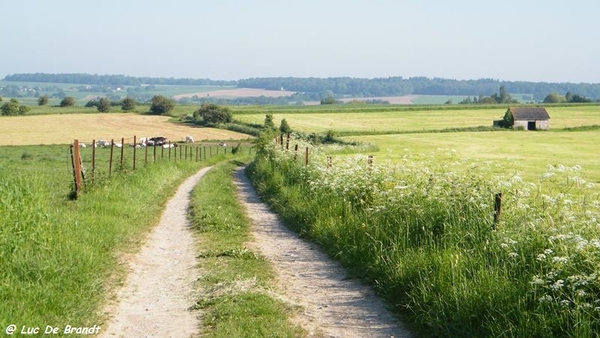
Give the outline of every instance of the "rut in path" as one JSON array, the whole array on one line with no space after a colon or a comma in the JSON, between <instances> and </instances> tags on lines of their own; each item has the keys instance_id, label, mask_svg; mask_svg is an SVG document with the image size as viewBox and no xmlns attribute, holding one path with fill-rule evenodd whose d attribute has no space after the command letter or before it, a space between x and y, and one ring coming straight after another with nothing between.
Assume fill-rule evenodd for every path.
<instances>
[{"instance_id":1,"label":"rut in path","mask_svg":"<svg viewBox=\"0 0 600 338\"><path fill-rule=\"evenodd\" d=\"M239 168L235 173L235 182L238 188L239 197L246 207L247 213L253 224L252 231L255 240L250 246L271 261L278 276L278 290L284 294L281 298L288 299L302 308L294 320L309 332L309 337L342 337L346 338L357 337L363 338L374 337L410 337L411 335L385 307L382 302L369 287L347 278L344 270L319 250L317 246L306 242L299 238L297 234L287 229L273 212L261 202L244 173L243 168Z\"/></svg>"},{"instance_id":2,"label":"rut in path","mask_svg":"<svg viewBox=\"0 0 600 338\"><path fill-rule=\"evenodd\" d=\"M153 230L145 243L130 265L131 270L122 288L117 295L117 305L111 312L112 320L103 327L101 337L165 337L184 338L196 336L199 330L199 321L194 313L187 310L193 303L194 282L199 275L196 265L195 242L187 217L187 213L190 200L190 193L199 180L211 167L200 170L186 180L168 202L159 223Z\"/></svg>"}]
</instances>

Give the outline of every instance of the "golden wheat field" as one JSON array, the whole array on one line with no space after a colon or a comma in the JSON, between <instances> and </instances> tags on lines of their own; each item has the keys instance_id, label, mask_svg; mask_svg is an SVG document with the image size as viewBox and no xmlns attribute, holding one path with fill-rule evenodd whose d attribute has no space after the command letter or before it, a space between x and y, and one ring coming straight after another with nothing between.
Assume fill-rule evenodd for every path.
<instances>
[{"instance_id":1,"label":"golden wheat field","mask_svg":"<svg viewBox=\"0 0 600 338\"><path fill-rule=\"evenodd\" d=\"M213 128L197 127L169 122L169 116L155 116L120 113L100 113L96 114L77 114L21 116L4 117L0 119L0 145L70 144L77 138L80 142L88 143L95 139L114 140L119 143L122 137L131 143L134 135L139 138L143 137L164 136L173 142L184 141L187 135L191 135L196 141L207 140L243 140L250 137L245 134Z\"/></svg>"}]
</instances>

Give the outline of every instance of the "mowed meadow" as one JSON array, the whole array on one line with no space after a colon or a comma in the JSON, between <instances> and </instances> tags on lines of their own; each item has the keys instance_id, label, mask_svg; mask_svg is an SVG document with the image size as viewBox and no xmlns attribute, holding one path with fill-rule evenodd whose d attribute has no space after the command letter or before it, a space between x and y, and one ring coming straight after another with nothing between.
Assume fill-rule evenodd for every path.
<instances>
[{"instance_id":1,"label":"mowed meadow","mask_svg":"<svg viewBox=\"0 0 600 338\"><path fill-rule=\"evenodd\" d=\"M302 108L276 110L267 108L262 112L242 110L236 119L248 123L259 124L263 122L266 114L273 114L276 126L285 118L292 129L305 133L325 133L330 132L348 142L356 141L374 145L378 150L363 153L374 156L378 160L399 160L406 156L426 156L439 150L450 150L459 157L477 160L491 160L502 165L496 171L522 175L534 180L545 172L547 166L558 164L582 166L588 176L596 182L600 182L600 156L595 156L600 134L600 105L546 107L551 118L549 131L527 132L491 128L492 121L501 119L507 108L502 106L479 108L468 107L450 108L443 106L422 107L382 106L376 108L364 106L343 108L334 111L307 110Z\"/></svg>"},{"instance_id":2,"label":"mowed meadow","mask_svg":"<svg viewBox=\"0 0 600 338\"><path fill-rule=\"evenodd\" d=\"M501 118L507 108L413 110L350 112L325 112L331 121L316 130L346 135L343 140L373 143L369 146L314 145L292 134L290 149L299 144L300 154L265 140L263 151L249 170L256 187L267 201L298 231L319 243L333 256L347 266L352 275L370 282L422 336L461 337L595 337L600 331L600 184L598 144L600 131L600 106L547 107L551 118L550 131L489 130L477 127L491 125L492 120ZM284 117L291 127L307 131L325 118L318 112L290 113L271 111L276 123ZM308 165L304 162L306 148L309 155ZM351 148L358 149L359 154L349 154ZM240 118L254 118L252 113Z\"/></svg>"},{"instance_id":3,"label":"mowed meadow","mask_svg":"<svg viewBox=\"0 0 600 338\"><path fill-rule=\"evenodd\" d=\"M47 325L63 328L67 325L82 327L102 326L106 318L102 310L104 305L123 281L126 271L121 267L142 244L147 233L158 220L166 202L181 182L200 168L236 156L222 147L218 154L213 142L203 143L202 140L226 140L229 144L248 139L247 135L209 128L197 128L166 122L167 118L130 114L70 114L9 117L0 117L0 265L0 325L3 330L13 323L20 333L23 327L33 330L37 327L43 331ZM83 190L76 199L72 200L73 178L69 145L75 138L85 142L101 138L120 142L121 137L148 136L165 135L176 141L193 134L203 152L212 145L212 152L198 157L194 153L182 158L180 152L176 158L173 149L159 148L155 156L154 149L146 156L142 149L138 149L135 171L133 169L133 147L115 148L112 175L108 176L110 148L96 148L96 172L91 174L91 147L81 149L86 178ZM244 145L244 154L248 157L248 147ZM124 162L120 163L122 149Z\"/></svg>"}]
</instances>

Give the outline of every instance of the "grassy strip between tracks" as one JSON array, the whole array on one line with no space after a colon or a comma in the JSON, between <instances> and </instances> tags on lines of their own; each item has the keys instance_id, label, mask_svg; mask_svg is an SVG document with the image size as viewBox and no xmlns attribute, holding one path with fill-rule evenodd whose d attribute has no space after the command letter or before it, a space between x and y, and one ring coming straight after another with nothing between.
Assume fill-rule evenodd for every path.
<instances>
[{"instance_id":1,"label":"grassy strip between tracks","mask_svg":"<svg viewBox=\"0 0 600 338\"><path fill-rule=\"evenodd\" d=\"M269 262L245 246L249 238L250 224L242 206L236 197L236 189L232 179L232 172L242 162L228 161L218 164L204 176L192 193L191 217L193 225L199 236L198 246L200 267L202 274L198 280L198 299L194 308L203 312L203 336L210 337L296 337L302 334L301 329L292 325L287 318L294 309L271 297L270 287L274 274Z\"/></svg>"}]
</instances>

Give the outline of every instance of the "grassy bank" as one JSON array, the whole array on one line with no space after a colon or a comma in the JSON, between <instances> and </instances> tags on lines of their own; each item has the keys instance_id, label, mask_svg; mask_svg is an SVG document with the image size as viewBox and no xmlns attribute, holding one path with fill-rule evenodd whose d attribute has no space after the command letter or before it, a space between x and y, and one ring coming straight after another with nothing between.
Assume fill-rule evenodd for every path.
<instances>
[{"instance_id":1,"label":"grassy bank","mask_svg":"<svg viewBox=\"0 0 600 338\"><path fill-rule=\"evenodd\" d=\"M3 272L0 277L0 325L3 329L10 324L43 328L47 325L62 327L66 325L85 327L103 324L101 311L105 298L117 287L125 272L119 269L118 259L121 254L135 252L144 236L157 221L167 200L183 180L201 167L225 159L223 154L204 162L176 162L162 161L140 166L134 171L121 172L97 182L74 202L67 199L73 180L67 156L67 146L38 146L34 147L0 147L0 268Z\"/></svg>"},{"instance_id":2,"label":"grassy bank","mask_svg":"<svg viewBox=\"0 0 600 338\"><path fill-rule=\"evenodd\" d=\"M508 176L494 175L497 169L493 163L475 162L451 155L434 154L414 160L407 158L396 164L378 162L369 166L366 156L335 158L330 167L318 148L311 148L311 160L308 166L288 153L270 148L257 160L249 171L258 190L287 221L307 236L318 242L357 276L371 282L388 301L426 336L460 337L591 337L600 330L600 285L598 277L600 273L600 232L597 228L600 211L597 189L583 179L578 166L550 166L539 181L527 181L517 175ZM503 193L503 212L500 220L494 223L494 197L495 193Z\"/></svg>"},{"instance_id":3,"label":"grassy bank","mask_svg":"<svg viewBox=\"0 0 600 338\"><path fill-rule=\"evenodd\" d=\"M204 337L298 337L302 331L288 322L287 317L292 309L271 297L269 290L274 276L269 263L256 253L247 248L245 244L249 239L249 222L243 209L236 197L236 189L232 181L232 172L241 162L225 162L218 165L205 175L193 192L192 197L191 217L194 227L200 236L198 245L202 275L199 281L199 299L195 307L203 311Z\"/></svg>"}]
</instances>

